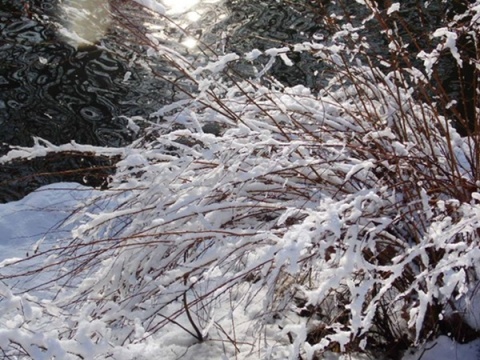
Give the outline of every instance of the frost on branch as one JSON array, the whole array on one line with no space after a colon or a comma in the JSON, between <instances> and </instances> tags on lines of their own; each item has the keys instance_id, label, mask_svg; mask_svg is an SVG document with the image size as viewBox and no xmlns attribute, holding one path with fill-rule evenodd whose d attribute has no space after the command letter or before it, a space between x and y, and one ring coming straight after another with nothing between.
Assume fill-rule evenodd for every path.
<instances>
[{"instance_id":1,"label":"frost on branch","mask_svg":"<svg viewBox=\"0 0 480 360\"><path fill-rule=\"evenodd\" d=\"M191 100L184 100L159 111L165 121L148 129L146 135L125 151L107 190L77 211L72 236L64 240L55 253L61 265L56 281L58 296L49 303L53 310L65 312L68 326L58 321L59 339L78 345L88 343L89 355L117 355L126 348L135 354L135 345L169 340L182 347L222 342L222 352L230 356L258 351L262 356L283 345L294 359L300 353L312 358L325 350L347 351L391 348L397 350L453 330L449 324L469 295L476 291L479 258L478 241L479 224L478 157L476 138L461 138L433 101L424 101L426 78L413 68L381 70L363 57L361 51L347 51L344 44L303 44L290 51L310 51L334 70L327 85L317 95L302 86L286 88L264 78L241 81L228 75L229 65L238 59L232 54L191 73L199 87L199 94ZM288 49L268 51L271 62L288 59ZM457 332L457 340L466 342L468 333ZM216 127L215 133L207 131L206 124ZM172 331L184 334L173 340ZM245 322L234 322L240 315ZM256 54L247 57L255 62Z\"/></svg>"},{"instance_id":2,"label":"frost on branch","mask_svg":"<svg viewBox=\"0 0 480 360\"><path fill-rule=\"evenodd\" d=\"M228 319L220 309L255 304L257 321L264 326L296 330L288 320L294 312L312 314L307 323L307 339L317 352L337 344L342 350L363 348L393 341L417 342L434 332L440 315L455 310L455 302L474 289L478 256L478 197L468 163L473 144L460 138L433 109L414 100L410 91L397 86L391 77L361 66L349 70L359 82L353 86L340 68L330 87L317 96L301 86L277 91L255 83L241 83L220 93L223 106L242 120L235 127L224 113L213 111L218 97L208 98L208 92L202 95L202 103L193 102L171 116L145 139L132 146L117 167L117 172L103 195L77 213L87 221L75 228L71 242L59 251L66 272L59 280L66 293L57 306L77 312L112 329L104 334L112 347L140 342L168 327L180 328L198 343L220 338L232 344L236 343L221 330ZM66 290L75 269L82 269L86 277L69 296ZM221 136L203 132L198 124L216 122L223 128ZM169 130L179 118L183 125L179 130ZM97 204L110 204L99 213Z\"/></svg>"}]
</instances>

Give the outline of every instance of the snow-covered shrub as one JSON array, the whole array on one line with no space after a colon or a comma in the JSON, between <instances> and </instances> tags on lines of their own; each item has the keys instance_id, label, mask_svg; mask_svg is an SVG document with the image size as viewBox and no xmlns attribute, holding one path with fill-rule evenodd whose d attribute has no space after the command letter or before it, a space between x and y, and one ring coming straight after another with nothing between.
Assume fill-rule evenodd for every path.
<instances>
[{"instance_id":1,"label":"snow-covered shrub","mask_svg":"<svg viewBox=\"0 0 480 360\"><path fill-rule=\"evenodd\" d=\"M273 81L263 81L268 69L259 70L259 78L240 80L229 74L229 65L241 57L230 53L188 73L199 86L195 98L172 104L155 114L164 120L126 150L107 191L78 210L71 239L64 239L55 251L46 250L50 262L59 266L55 282L58 293L38 310L55 319L62 312L65 322L55 320L60 340L69 342L69 354L107 356L122 358L121 351L142 354L137 345L160 338L184 347L198 343L223 344L210 357L238 354L246 358L254 351L257 358L286 358L275 350L280 344L288 348L292 359L303 353L310 359L325 350L345 351L386 348L400 349L443 333L456 333L450 319L478 285L480 198L477 180L478 156L477 135L461 138L433 98L428 75L412 66L381 68L366 56L368 44L363 39L348 47L358 32L346 27L340 35L349 41L335 41L329 44L309 43L247 54L248 62L261 55L288 64L290 51L312 51L332 72L328 85L317 94L302 86L287 88ZM182 332L188 337L175 340L167 334ZM8 337L3 336L0 347L8 352ZM394 4L386 13L399 11ZM464 341L465 332L456 337Z\"/></svg>"}]
</instances>

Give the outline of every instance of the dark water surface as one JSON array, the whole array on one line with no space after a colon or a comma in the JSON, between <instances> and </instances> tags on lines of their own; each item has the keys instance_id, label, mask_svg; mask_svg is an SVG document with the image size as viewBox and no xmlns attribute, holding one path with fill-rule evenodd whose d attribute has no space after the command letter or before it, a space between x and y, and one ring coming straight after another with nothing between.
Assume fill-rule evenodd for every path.
<instances>
[{"instance_id":1,"label":"dark water surface","mask_svg":"<svg viewBox=\"0 0 480 360\"><path fill-rule=\"evenodd\" d=\"M137 39L118 22L112 21L111 27L105 37L94 45L78 47L70 45L59 34L58 29L63 21L57 0L28 1L28 9L24 1L0 0L0 156L8 152L12 145L31 146L35 135L56 144L68 143L73 140L79 143L106 146L125 146L133 140L135 133L129 128L127 118L138 116L144 118L164 104L172 101L174 91L171 84L159 77L152 76L151 69L139 60L144 49L136 44ZM88 154L66 153L60 155L26 161L20 161L0 166L0 202L15 200L42 185L59 181L75 181L92 185L102 185L114 168L111 160ZM121 13L117 11L117 16L125 18L135 11L137 17L153 17L140 8L123 6ZM159 75L173 74L166 65L156 69Z\"/></svg>"},{"instance_id":2,"label":"dark water surface","mask_svg":"<svg viewBox=\"0 0 480 360\"><path fill-rule=\"evenodd\" d=\"M148 115L148 111L153 111L163 103L162 88L166 86L158 80L145 82L152 88L142 88L143 79L148 74L142 73L138 67L132 66L121 51L117 52L114 46L110 48L103 46L90 46L77 49L60 38L56 30L55 20L56 3L46 0L32 4L28 13L22 9L20 1L16 1L17 6L6 5L12 0L2 0L0 10L0 142L12 145L32 145L32 136L38 136L58 144L74 140L80 143L99 145L122 146L131 141L133 135L126 126L127 122L122 116ZM157 95L154 102L149 95L154 89ZM115 32L108 35L114 42ZM125 76L128 72L133 74L126 80ZM169 89L164 89L166 95Z\"/></svg>"},{"instance_id":3,"label":"dark water surface","mask_svg":"<svg viewBox=\"0 0 480 360\"><path fill-rule=\"evenodd\" d=\"M171 102L176 93L174 85L145 69L146 59L139 61L144 50L141 37L134 34L153 30L145 24L156 25L161 43L182 53L189 58L199 57L199 48L190 49L180 44L188 36L198 38L206 44L210 53L234 52L243 54L253 49L263 50L309 41L313 38L329 41L335 30L326 20L326 14L346 12L353 23L362 21L366 14L365 9L354 2L334 3L323 0L243 0L203 1L183 14L176 17L180 28L127 0L111 0L113 20L106 35L96 45L76 49L59 36L57 29L63 15L58 6L60 0L0 0L0 143L15 145L32 145L32 136L39 136L57 144L72 141L99 145L122 146L131 141L133 135L126 126L127 122L123 117L140 116L146 118L162 105ZM270 73L287 86L302 84L314 89L321 87L323 73L321 63L309 53L289 54L294 65L288 67L281 61L276 61ZM411 26L410 32L425 33L425 29L415 29L425 23L438 22L445 6L432 4L425 13L430 19L416 11L416 1L402 2L403 15ZM169 64L158 59L148 65L174 83L183 76ZM380 52L386 47L385 39L378 35L380 29L371 28L368 37L378 36L378 40L372 39L373 51ZM196 14L198 19L188 21L188 14ZM238 69L248 75L249 66ZM28 2L29 10L23 7Z\"/></svg>"},{"instance_id":4,"label":"dark water surface","mask_svg":"<svg viewBox=\"0 0 480 360\"><path fill-rule=\"evenodd\" d=\"M235 52L241 55L253 49L265 50L274 47L282 47L314 39L328 43L338 28L327 20L327 14L344 14L355 25L360 25L367 11L355 2L334 2L322 0L204 0L182 13L170 16L178 25L128 0L110 0L112 12L111 23L106 34L93 45L78 48L69 44L59 34L58 29L65 23L59 0L0 0L0 156L6 153L11 145L29 146L33 144L32 137L37 136L56 144L68 143L72 140L86 144L113 146L125 146L137 135L129 129L127 119L136 116L146 119L163 105L183 96L175 86L184 84L184 74L162 58L153 59L145 56L147 48L143 34L155 32L159 42L166 47L176 50L193 63L200 63L212 55ZM323 64L310 53L290 53L293 66L287 66L279 60L274 63L270 73L279 81L288 86L303 84L317 91L324 85L326 71ZM410 34L426 34L430 28L440 22L449 5L439 0L431 1L428 10L423 2L411 0L401 3L402 15L408 28L398 27L408 43ZM372 52L386 55L387 44L375 22L369 22L363 33L372 45ZM0 171L0 187L16 182L11 167L2 167ZM70 160L67 169L75 169L85 162L91 168L96 166L94 158L84 159ZM236 70L243 76L251 76L251 65L240 63ZM39 172L49 162L41 162L28 170L32 173ZM200 40L200 46L184 46L188 38ZM427 48L429 39L418 36L416 41ZM269 57L259 57L259 63L268 63ZM414 56L418 51L408 47ZM105 167L105 158L98 164ZM39 180L39 185L51 181ZM10 192L7 199L16 198ZM16 164L28 168L29 164ZM52 171L60 172L56 165ZM86 0L75 0L79 4ZM22 170L23 178L28 177Z\"/></svg>"}]
</instances>

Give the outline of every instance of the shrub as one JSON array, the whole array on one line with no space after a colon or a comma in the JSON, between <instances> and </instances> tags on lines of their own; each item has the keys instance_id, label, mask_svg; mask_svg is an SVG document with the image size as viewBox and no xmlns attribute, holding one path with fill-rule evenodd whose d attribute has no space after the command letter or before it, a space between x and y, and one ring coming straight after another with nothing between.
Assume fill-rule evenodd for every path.
<instances>
[{"instance_id":1,"label":"shrub","mask_svg":"<svg viewBox=\"0 0 480 360\"><path fill-rule=\"evenodd\" d=\"M243 59L236 54L226 54L197 69L184 68L185 74L199 86L194 98L174 103L156 113L163 120L147 129L144 136L127 149L107 190L77 211L73 236L43 255L55 254L57 294L47 305L66 314L58 330L63 349L73 341L79 348L67 350L86 357L85 338L94 354L118 354L122 346L134 351L134 345L174 328L189 334L192 343L221 342L224 354L253 351L265 358L286 356L276 350L280 345L287 346L293 359L301 354L311 360L324 351L394 350L389 355L447 332L462 342L478 335L461 312L461 302L474 294L477 284L479 213L477 134L468 129L469 137L460 137L444 107L448 92L434 88L435 61L445 49L458 59L452 30L435 31L441 39L430 54L421 53L427 70L415 69L393 29L387 28L392 59L373 59L368 44L358 29L344 25L330 43L309 43L247 54ZM287 88L272 79L238 79L232 65L239 61L255 61L256 54L288 63L290 52L310 52L322 61L329 74L328 83L317 95L302 86ZM447 26L461 32L475 31L476 2ZM395 4L383 11L367 3L372 18L387 25L399 10ZM48 315L48 306L35 306ZM255 341L264 336L264 345Z\"/></svg>"}]
</instances>

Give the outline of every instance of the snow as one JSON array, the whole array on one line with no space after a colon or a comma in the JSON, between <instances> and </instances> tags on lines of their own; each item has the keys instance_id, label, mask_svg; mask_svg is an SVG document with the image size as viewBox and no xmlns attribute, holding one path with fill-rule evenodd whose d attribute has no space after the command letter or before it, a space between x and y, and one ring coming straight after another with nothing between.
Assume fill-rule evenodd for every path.
<instances>
[{"instance_id":1,"label":"snow","mask_svg":"<svg viewBox=\"0 0 480 360\"><path fill-rule=\"evenodd\" d=\"M391 15L391 14L400 10L400 3L392 3L388 9L387 11L387 15Z\"/></svg>"},{"instance_id":2,"label":"snow","mask_svg":"<svg viewBox=\"0 0 480 360\"><path fill-rule=\"evenodd\" d=\"M445 336L440 336L440 337L424 345L419 349L411 350L404 356L402 360L440 360L467 359L469 360L480 359L480 339L467 344L459 344Z\"/></svg>"},{"instance_id":3,"label":"snow","mask_svg":"<svg viewBox=\"0 0 480 360\"><path fill-rule=\"evenodd\" d=\"M137 3L151 10L160 14L165 14L166 10L164 6L157 1L155 0L133 0Z\"/></svg>"},{"instance_id":4,"label":"snow","mask_svg":"<svg viewBox=\"0 0 480 360\"><path fill-rule=\"evenodd\" d=\"M304 43L242 54L218 54L196 66L157 40L145 55L155 57L167 52L198 88L186 99L157 110L163 121L146 129L149 135L120 150L76 144L55 145L37 137L32 148L16 147L0 159L0 163L67 151L82 151L120 157L107 189L100 191L74 184L55 184L40 188L19 201L0 205L0 350L12 358L59 359L247 359L363 359L367 356L355 352L343 355L329 351L358 351L396 336L420 347L407 352L403 359L478 358L480 343L459 344L444 336L422 345L426 330L438 335L439 322L455 314L478 330L478 296L480 209L475 170L477 145L473 139L462 139L430 102L422 102L402 75L412 76L414 85L427 81L420 71L396 69L388 74L365 62L362 44L356 44L363 29L348 23L340 25L330 44ZM291 67L291 51L312 52L334 70L318 94L303 86L288 88L276 82L268 73L278 58ZM444 27L431 34L440 42L430 53L420 53L427 74L432 71L438 56L444 49L460 60L456 33ZM161 14L188 10L174 7L182 2L141 0L136 1ZM254 80L224 75L243 58L253 66ZM204 124L214 124L223 130L215 136L203 131ZM399 2L387 9L387 16L400 10ZM141 132L139 128L132 117L128 126ZM197 1L184 2L189 10ZM385 316L383 327L375 323Z\"/></svg>"},{"instance_id":5,"label":"snow","mask_svg":"<svg viewBox=\"0 0 480 360\"><path fill-rule=\"evenodd\" d=\"M228 64L229 63L239 59L239 55L238 55L234 53L224 55L220 56L218 60L210 62L205 66L203 67L199 67L195 72L195 74L199 74L205 70L209 71L213 73L218 73L225 69L225 68Z\"/></svg>"},{"instance_id":6,"label":"snow","mask_svg":"<svg viewBox=\"0 0 480 360\"><path fill-rule=\"evenodd\" d=\"M0 262L10 258L21 258L32 251L33 245L42 238L52 241L56 238L60 238L68 234L67 229L61 229L61 224L83 200L89 198L97 192L93 189L74 183L58 183L41 187L20 200L0 205Z\"/></svg>"},{"instance_id":7,"label":"snow","mask_svg":"<svg viewBox=\"0 0 480 360\"><path fill-rule=\"evenodd\" d=\"M103 321L79 321L79 334L75 338L76 342L60 343L51 338L52 333L46 333L43 338L36 337L34 344L30 337L16 329L13 317L4 324L9 328L0 332L0 342L6 344L12 338L16 339L38 358L49 358L50 354L64 359L67 350L93 359L108 348L114 359L146 359L156 356L168 360L180 357L187 360L203 358L216 359L230 358L235 356L239 359L251 359L253 355L248 338L249 332L255 327L256 319L263 311L262 302L250 302L251 289L246 285L229 295L229 307L213 307L202 328L202 333L210 339L201 344L181 328L191 328L188 320L183 316L176 319L180 326L171 328L166 327L152 336L134 315L136 342L124 347L111 347L105 343L94 343L90 340L91 334L106 334ZM65 237L66 229L60 230L59 226L78 205L84 206L86 199L101 192L77 184L62 183L45 186L28 195L22 200L0 205L0 227L2 236L2 259L25 256L25 252L31 252L32 246L39 239L48 239L52 247L56 239ZM296 358L296 354L304 349L307 359L329 342L322 342L314 346L303 344L307 329L301 324L288 321L281 332L275 324L267 326L266 330L270 337L266 342L266 353L270 353L276 359ZM461 358L475 359L480 347L479 341L464 345L456 343L445 337L440 338L406 354L403 360L424 359L430 360ZM298 263L292 257L299 249L312 241L309 232L299 227L286 238L291 242L283 244L284 254L277 254L276 261L284 263L288 257L291 265ZM25 298L14 296L7 287L2 293L10 298L10 312L21 306L23 316L31 320L39 316L39 309ZM340 236L342 225L336 211L330 206L325 230ZM125 158L123 167L145 166L149 153L132 155ZM112 215L123 216L136 211L134 208L91 217L93 226L112 219ZM220 328L230 334L236 333L239 353L229 344L223 344L216 335ZM371 161L361 166L355 165L350 169L345 169L347 179L372 165ZM213 282L223 276L223 271L215 266L206 277ZM296 216L295 211L292 207L276 222L283 225L289 217ZM281 340L281 336L291 332L296 333L293 344ZM329 337L343 344L349 341L346 333ZM176 205L177 210L188 207L193 199L186 198ZM337 272L337 281L332 274L324 274L333 285L339 280L343 274ZM325 359L345 359L342 355L326 352ZM46 353L39 351L32 344L43 346L48 343L50 351ZM203 279L197 276L190 276L191 284L202 284ZM359 300L369 288L356 288ZM346 357L355 360L366 359L360 354ZM356 328L362 328L362 319L358 316ZM268 296L262 289L259 297L264 298ZM266 170L262 171L255 176L263 176ZM365 194L365 198L375 199L369 194ZM201 210L189 208L189 213ZM317 221L313 212L311 221ZM242 311L248 303L248 312ZM50 312L59 312L54 306ZM290 272L295 273L298 269L291 268ZM115 305L111 310L120 311ZM314 296L310 296L311 301L315 303ZM357 206L363 203L357 199ZM226 221L217 217L216 221ZM224 214L227 219L232 215ZM348 271L347 265L342 271ZM43 249L48 244L42 243ZM448 293L452 290L443 289ZM189 193L190 198L195 194Z\"/></svg>"},{"instance_id":8,"label":"snow","mask_svg":"<svg viewBox=\"0 0 480 360\"><path fill-rule=\"evenodd\" d=\"M456 42L458 37L457 33L451 31L447 28L440 28L435 31L432 36L435 37L439 37L444 38L445 41L443 45L442 50L444 49L448 49L456 60L459 66L461 67L463 62L460 54L456 45Z\"/></svg>"},{"instance_id":9,"label":"snow","mask_svg":"<svg viewBox=\"0 0 480 360\"><path fill-rule=\"evenodd\" d=\"M33 137L34 142L34 146L30 147L12 146L12 150L5 155L0 157L0 165L16 159L32 159L38 157L43 157L50 153L68 152L70 151L92 153L101 152L108 156L121 155L125 154L126 149L122 148L110 148L106 149L102 147L89 145L78 144L74 141L72 141L68 144L56 145L46 140L37 137Z\"/></svg>"},{"instance_id":10,"label":"snow","mask_svg":"<svg viewBox=\"0 0 480 360\"><path fill-rule=\"evenodd\" d=\"M263 52L257 49L253 49L255 50L252 50L246 54L245 53L245 58L249 61L253 61L263 54Z\"/></svg>"}]
</instances>

